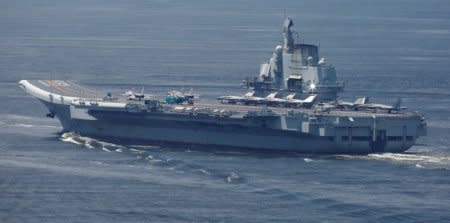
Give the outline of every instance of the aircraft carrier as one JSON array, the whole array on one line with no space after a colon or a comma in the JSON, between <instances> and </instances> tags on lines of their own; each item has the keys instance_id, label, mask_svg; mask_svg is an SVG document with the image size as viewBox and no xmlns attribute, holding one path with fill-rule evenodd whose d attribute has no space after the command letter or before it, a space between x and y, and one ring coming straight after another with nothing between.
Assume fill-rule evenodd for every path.
<instances>
[{"instance_id":1,"label":"aircraft carrier","mask_svg":"<svg viewBox=\"0 0 450 223\"><path fill-rule=\"evenodd\" d=\"M243 82L249 91L243 96L230 95L218 97L216 101L203 101L189 94L172 91L158 98L141 92L130 91L117 95L108 93L98 97L97 91L86 88L72 81L50 80L21 80L18 85L28 93L41 101L49 109L48 118L57 117L61 123L64 131L72 131L81 135L133 144L175 144L205 148L217 147L224 148L242 148L260 150L284 150L316 154L327 154L350 153L362 154L384 152L402 152L414 145L418 137L426 135L426 123L423 115L400 106L400 100L392 106L372 103L365 97L359 97L353 102L338 100L338 93L344 89L344 83L338 80L334 67L318 56L318 45L298 43L298 35L293 29L293 20L287 17L283 24L284 44L276 47L272 56L268 61L260 66L260 74L253 78L248 78Z\"/></svg>"}]
</instances>

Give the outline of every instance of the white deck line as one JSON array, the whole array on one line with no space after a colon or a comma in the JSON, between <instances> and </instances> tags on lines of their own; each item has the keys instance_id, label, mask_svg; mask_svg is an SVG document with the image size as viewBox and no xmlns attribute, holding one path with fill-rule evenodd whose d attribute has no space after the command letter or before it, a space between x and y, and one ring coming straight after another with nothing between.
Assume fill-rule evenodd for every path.
<instances>
[{"instance_id":1,"label":"white deck line","mask_svg":"<svg viewBox=\"0 0 450 223\"><path fill-rule=\"evenodd\" d=\"M73 101L79 98L75 97L65 96L62 95L53 93L42 89L37 87L26 80L23 80L19 81L19 86L25 91L31 95L44 101L53 103L60 104L70 105L72 101Z\"/></svg>"}]
</instances>

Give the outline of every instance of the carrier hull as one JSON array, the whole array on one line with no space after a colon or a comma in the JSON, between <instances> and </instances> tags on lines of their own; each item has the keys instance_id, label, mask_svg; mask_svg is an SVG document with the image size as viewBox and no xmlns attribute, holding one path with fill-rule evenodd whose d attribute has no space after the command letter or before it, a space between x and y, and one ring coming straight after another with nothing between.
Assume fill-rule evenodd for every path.
<instances>
[{"instance_id":1,"label":"carrier hull","mask_svg":"<svg viewBox=\"0 0 450 223\"><path fill-rule=\"evenodd\" d=\"M391 144L381 149L373 147L370 142L337 143L329 138L292 131L277 130L265 128L245 127L222 123L218 124L204 123L192 120L179 121L163 115L135 114L99 114L97 120L70 119L70 106L60 105L42 101L50 111L54 111L63 126L65 132L75 132L81 135L128 144L162 144L182 146L192 146L200 148L213 148L247 149L277 151L292 151L301 153L320 154L364 154L376 152L401 152L410 148L415 142L410 142L404 145Z\"/></svg>"}]
</instances>

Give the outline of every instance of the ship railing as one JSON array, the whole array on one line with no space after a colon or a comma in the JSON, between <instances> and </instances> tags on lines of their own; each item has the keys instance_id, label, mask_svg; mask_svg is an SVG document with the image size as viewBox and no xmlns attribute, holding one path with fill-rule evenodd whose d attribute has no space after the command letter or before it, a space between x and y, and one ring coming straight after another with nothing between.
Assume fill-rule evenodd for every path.
<instances>
[{"instance_id":1,"label":"ship railing","mask_svg":"<svg viewBox=\"0 0 450 223\"><path fill-rule=\"evenodd\" d=\"M189 107L181 106L176 106L174 107L170 106L166 106L165 108L164 106L164 111L172 113L184 114L195 115L205 115L219 117L229 117L236 113L236 112L228 110L221 108L223 109L215 108L217 109L205 108L193 107L187 106Z\"/></svg>"},{"instance_id":2,"label":"ship railing","mask_svg":"<svg viewBox=\"0 0 450 223\"><path fill-rule=\"evenodd\" d=\"M336 88L343 89L345 86L345 82L343 81L336 81L336 83L326 84L319 84L315 87L318 88Z\"/></svg>"}]
</instances>

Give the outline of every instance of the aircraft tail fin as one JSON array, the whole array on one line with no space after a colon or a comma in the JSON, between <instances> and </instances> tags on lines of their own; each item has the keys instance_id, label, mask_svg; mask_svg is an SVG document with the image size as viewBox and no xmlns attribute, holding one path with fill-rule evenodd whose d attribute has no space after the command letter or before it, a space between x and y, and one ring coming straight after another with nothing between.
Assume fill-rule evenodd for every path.
<instances>
[{"instance_id":1,"label":"aircraft tail fin","mask_svg":"<svg viewBox=\"0 0 450 223\"><path fill-rule=\"evenodd\" d=\"M312 103L315 99L317 96L318 95L312 95L303 100L303 103Z\"/></svg>"},{"instance_id":2,"label":"aircraft tail fin","mask_svg":"<svg viewBox=\"0 0 450 223\"><path fill-rule=\"evenodd\" d=\"M400 109L401 108L401 104L402 102L401 98L398 98L396 102L394 103L392 107L396 109Z\"/></svg>"},{"instance_id":3,"label":"aircraft tail fin","mask_svg":"<svg viewBox=\"0 0 450 223\"><path fill-rule=\"evenodd\" d=\"M366 97L358 97L354 102L355 105L359 105L366 104L368 102L368 98Z\"/></svg>"},{"instance_id":4,"label":"aircraft tail fin","mask_svg":"<svg viewBox=\"0 0 450 223\"><path fill-rule=\"evenodd\" d=\"M247 92L245 95L245 97L250 97L254 96L255 92L253 91L249 91L251 92Z\"/></svg>"}]
</instances>

